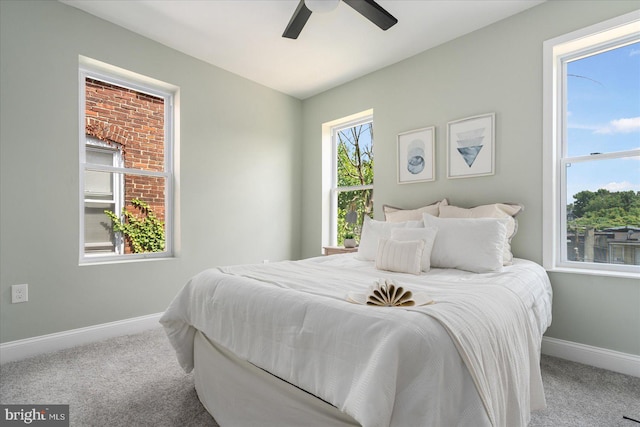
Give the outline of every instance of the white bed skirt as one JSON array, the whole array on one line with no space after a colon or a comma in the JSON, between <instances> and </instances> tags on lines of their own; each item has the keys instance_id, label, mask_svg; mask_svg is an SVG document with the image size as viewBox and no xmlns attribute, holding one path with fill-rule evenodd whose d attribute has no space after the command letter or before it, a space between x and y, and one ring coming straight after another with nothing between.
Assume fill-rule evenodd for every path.
<instances>
[{"instance_id":1,"label":"white bed skirt","mask_svg":"<svg viewBox=\"0 0 640 427\"><path fill-rule=\"evenodd\" d=\"M227 350L209 340L202 332L197 331L194 342L194 373L195 385L199 398L209 413L211 413L221 427L250 427L254 426L269 427L299 426L312 427L343 427L360 425L353 418L320 399L276 377L237 357Z\"/></svg>"}]
</instances>

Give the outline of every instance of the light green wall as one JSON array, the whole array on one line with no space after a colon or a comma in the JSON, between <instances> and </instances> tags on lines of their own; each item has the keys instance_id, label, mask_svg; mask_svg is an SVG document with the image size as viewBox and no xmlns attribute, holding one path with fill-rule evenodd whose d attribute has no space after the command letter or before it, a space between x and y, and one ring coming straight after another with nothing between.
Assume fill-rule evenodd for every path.
<instances>
[{"instance_id":1,"label":"light green wall","mask_svg":"<svg viewBox=\"0 0 640 427\"><path fill-rule=\"evenodd\" d=\"M640 8L640 1L550 1L539 6L332 90L303 101L303 216L302 256L319 255L321 247L321 124L370 108L374 109L375 149L375 216L380 219L382 203L405 207L417 207L447 197L451 203L462 206L503 201L516 201L525 204L525 211L519 217L520 228L512 246L516 256L542 263L542 45L546 40ZM640 355L640 282L626 279L553 273L551 277L554 293L554 321L546 335L565 340ZM448 180L446 176L446 125L448 121L488 112L496 112L496 175L488 177ZM436 182L398 185L396 177L396 135L401 132L431 125L436 125Z\"/></svg>"},{"instance_id":2,"label":"light green wall","mask_svg":"<svg viewBox=\"0 0 640 427\"><path fill-rule=\"evenodd\" d=\"M190 276L209 266L295 258L299 255L301 101L236 76L55 1L0 1L0 197L0 342L4 342L161 312ZM180 254L170 260L78 267L78 55L82 55L180 86L180 131L179 170ZM10 304L10 284L29 283L29 303Z\"/></svg>"}]
</instances>

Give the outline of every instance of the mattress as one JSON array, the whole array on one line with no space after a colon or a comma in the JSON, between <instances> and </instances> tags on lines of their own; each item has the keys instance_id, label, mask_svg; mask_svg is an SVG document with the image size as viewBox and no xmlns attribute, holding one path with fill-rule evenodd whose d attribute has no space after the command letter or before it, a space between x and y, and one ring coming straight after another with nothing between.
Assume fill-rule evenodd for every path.
<instances>
[{"instance_id":1,"label":"mattress","mask_svg":"<svg viewBox=\"0 0 640 427\"><path fill-rule=\"evenodd\" d=\"M544 407L539 361L541 335L551 322L551 288L544 269L532 262L516 259L513 264L496 273L477 274L448 269L435 269L418 276L377 270L371 262L361 261L350 255L336 255L292 262L224 267L204 271L192 278L177 296L161 319L182 366L188 372L194 367L193 346L196 330L203 331L210 340L243 360L328 403L364 426L415 425L465 425L465 419L487 419L491 425L527 425L531 410ZM434 305L408 308L359 306L346 301L347 293L364 291L379 278L388 279L416 292L426 292L436 301Z\"/></svg>"}]
</instances>

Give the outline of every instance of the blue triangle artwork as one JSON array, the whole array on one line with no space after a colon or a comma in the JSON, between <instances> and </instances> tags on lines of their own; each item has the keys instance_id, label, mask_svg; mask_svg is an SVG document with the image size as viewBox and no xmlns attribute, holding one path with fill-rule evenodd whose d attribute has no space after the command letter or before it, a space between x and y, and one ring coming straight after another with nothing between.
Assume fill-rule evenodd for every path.
<instances>
[{"instance_id":1,"label":"blue triangle artwork","mask_svg":"<svg viewBox=\"0 0 640 427\"><path fill-rule=\"evenodd\" d=\"M485 129L484 127L457 133L457 150L462 157L469 168L471 168L483 146L484 133Z\"/></svg>"}]
</instances>

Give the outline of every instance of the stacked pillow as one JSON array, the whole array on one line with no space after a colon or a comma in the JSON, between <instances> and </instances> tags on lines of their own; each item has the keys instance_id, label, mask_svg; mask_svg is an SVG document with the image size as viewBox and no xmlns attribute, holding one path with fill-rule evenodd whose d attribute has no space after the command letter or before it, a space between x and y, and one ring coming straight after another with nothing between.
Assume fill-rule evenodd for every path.
<instances>
[{"instance_id":1,"label":"stacked pillow","mask_svg":"<svg viewBox=\"0 0 640 427\"><path fill-rule=\"evenodd\" d=\"M496 203L492 204L482 205L467 209L454 206L442 206L439 210L439 218L503 218L507 220L507 240L505 243L503 253L503 265L512 265L513 256L511 249L511 241L517 231L517 221L515 217L525 208L522 205L509 203Z\"/></svg>"},{"instance_id":2,"label":"stacked pillow","mask_svg":"<svg viewBox=\"0 0 640 427\"><path fill-rule=\"evenodd\" d=\"M431 255L431 266L442 268L452 268L479 273L498 271L503 267L503 253L507 235L507 219L483 218L462 219L454 218L441 218L424 214L424 225L430 227L434 227L438 230Z\"/></svg>"},{"instance_id":3,"label":"stacked pillow","mask_svg":"<svg viewBox=\"0 0 640 427\"><path fill-rule=\"evenodd\" d=\"M422 219L414 221L392 222L376 221L365 215L357 254L356 258L363 260L367 260L371 261L375 259L377 252L379 240L382 238L391 238L392 229L409 227L416 228L423 227Z\"/></svg>"},{"instance_id":4,"label":"stacked pillow","mask_svg":"<svg viewBox=\"0 0 640 427\"><path fill-rule=\"evenodd\" d=\"M520 204L502 203L482 205L467 209L449 205L447 199L416 209L403 209L384 205L383 209L386 221L377 221L365 217L357 259L376 261L376 267L385 270L418 274L429 271L431 267L444 268L453 268L480 273L498 271L505 265L511 265L513 257L510 244L517 231L517 221L514 217L524 209Z\"/></svg>"},{"instance_id":5,"label":"stacked pillow","mask_svg":"<svg viewBox=\"0 0 640 427\"><path fill-rule=\"evenodd\" d=\"M403 241L381 238L379 242L375 263L377 269L398 272L408 273L418 275L421 271L422 256L424 252L425 240L415 240Z\"/></svg>"},{"instance_id":6,"label":"stacked pillow","mask_svg":"<svg viewBox=\"0 0 640 427\"><path fill-rule=\"evenodd\" d=\"M431 260L432 248L433 248L438 230L434 227L423 227L419 228L413 227L406 227L404 228L397 228L392 230L391 235L391 239L402 242L407 241L413 241L417 239L424 242L424 249L421 258L420 267L420 271L427 272L431 269Z\"/></svg>"},{"instance_id":7,"label":"stacked pillow","mask_svg":"<svg viewBox=\"0 0 640 427\"><path fill-rule=\"evenodd\" d=\"M375 261L378 269L415 274L420 274L421 271L429 271L431 250L435 241L435 235L437 231L433 228L425 228L422 221L387 222L374 220L365 216L360 242L356 258L368 261Z\"/></svg>"},{"instance_id":8,"label":"stacked pillow","mask_svg":"<svg viewBox=\"0 0 640 427\"><path fill-rule=\"evenodd\" d=\"M415 209L403 209L394 207L387 205L383 205L383 210L386 222L421 221L422 221L422 215L426 213L434 216L438 216L440 207L449 205L446 198L441 201L438 201L423 207Z\"/></svg>"}]
</instances>

